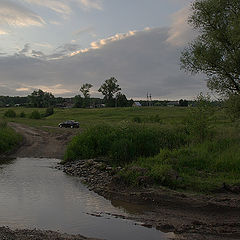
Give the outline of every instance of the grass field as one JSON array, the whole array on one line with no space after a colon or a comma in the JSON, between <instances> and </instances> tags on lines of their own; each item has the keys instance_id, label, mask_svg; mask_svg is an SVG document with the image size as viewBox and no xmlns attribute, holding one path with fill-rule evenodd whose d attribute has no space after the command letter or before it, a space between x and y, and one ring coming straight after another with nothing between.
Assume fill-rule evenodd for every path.
<instances>
[{"instance_id":1,"label":"grass field","mask_svg":"<svg viewBox=\"0 0 240 240\"><path fill-rule=\"evenodd\" d=\"M18 108L12 108L17 114L16 118L5 118L4 114L7 109L0 109L0 117L7 120L25 124L30 126L48 129L45 126L51 126L50 131L62 131L57 128L59 122L66 120L73 119L80 122L80 127L86 131L75 137L69 145L65 158L65 162L80 158L88 158L102 156L106 157L113 166L123 165L123 170L119 173L119 177L124 184L136 185L147 184L164 186L175 189L198 192L213 192L222 187L223 183L231 185L240 185L240 144L239 121L232 122L225 113L223 109L217 108L210 114L201 110L197 111L193 108L175 107L143 107L141 108L115 108L93 109L55 109L53 115L39 120L30 119L29 117L32 111L37 110L44 114L45 109ZM20 119L19 114L24 111L26 117Z\"/></svg>"}]
</instances>

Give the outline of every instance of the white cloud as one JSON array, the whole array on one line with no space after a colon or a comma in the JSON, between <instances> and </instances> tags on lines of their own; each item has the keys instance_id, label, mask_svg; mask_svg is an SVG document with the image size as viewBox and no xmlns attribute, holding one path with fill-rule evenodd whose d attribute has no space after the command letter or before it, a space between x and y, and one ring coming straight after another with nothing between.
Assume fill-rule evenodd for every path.
<instances>
[{"instance_id":1,"label":"white cloud","mask_svg":"<svg viewBox=\"0 0 240 240\"><path fill-rule=\"evenodd\" d=\"M137 32L135 29L134 31L130 31L126 33L119 33L113 36L103 39L101 39L97 41L91 43L89 48L81 49L77 51L73 52L70 53L69 56L73 56L81 53L85 53L91 50L98 49L99 49L108 44L114 42L122 40L126 38L128 38L134 36ZM149 31L149 28L148 28L143 31Z\"/></svg>"},{"instance_id":2,"label":"white cloud","mask_svg":"<svg viewBox=\"0 0 240 240\"><path fill-rule=\"evenodd\" d=\"M80 4L79 5L80 7L85 10L93 9L102 10L102 1L100 0L23 0L26 2L30 4L34 4L48 8L66 17L72 13L72 8L71 4L74 3Z\"/></svg>"},{"instance_id":3,"label":"white cloud","mask_svg":"<svg viewBox=\"0 0 240 240\"><path fill-rule=\"evenodd\" d=\"M102 1L98 0L75 0L80 3L81 6L85 9L89 9L93 8L98 10L102 10Z\"/></svg>"},{"instance_id":4,"label":"white cloud","mask_svg":"<svg viewBox=\"0 0 240 240\"><path fill-rule=\"evenodd\" d=\"M151 93L153 98L166 99L171 99L192 98L200 92L206 91L206 85L202 78L191 77L180 71L179 60L181 48L170 44L165 41L168 39L168 28L157 28L135 32L131 34L128 33L105 39L96 44L97 48L85 52L85 54L76 54L72 56L64 57L59 60L48 61L48 56L44 58L40 56L41 52L35 52L39 57L29 57L21 55L17 56L0 56L1 83L6 85L0 88L0 95L4 94L15 95L25 95L30 94L33 89L41 88L43 90L52 92L57 95L68 96L73 96L78 94L78 90L83 83L88 82L94 85L93 92L95 92L106 79L113 76L117 78L121 87L123 92L129 97L136 98L144 98L147 92ZM65 49L71 50L75 46L63 45L61 51ZM56 53L56 59L60 54ZM27 87L30 91L24 91Z\"/></svg>"},{"instance_id":5,"label":"white cloud","mask_svg":"<svg viewBox=\"0 0 240 240\"><path fill-rule=\"evenodd\" d=\"M168 37L167 42L175 46L180 46L180 47L185 45L195 37L195 35L188 23L188 19L190 15L190 6L188 5L189 6L185 7L174 14L173 13L172 20L172 24L168 33L169 36Z\"/></svg>"},{"instance_id":6,"label":"white cloud","mask_svg":"<svg viewBox=\"0 0 240 240\"><path fill-rule=\"evenodd\" d=\"M39 16L30 10L14 2L2 0L0 2L0 24L6 26L29 27L27 26L43 26L45 23L43 19Z\"/></svg>"},{"instance_id":7,"label":"white cloud","mask_svg":"<svg viewBox=\"0 0 240 240\"><path fill-rule=\"evenodd\" d=\"M0 35L7 35L8 33L8 32L2 29L0 29Z\"/></svg>"},{"instance_id":8,"label":"white cloud","mask_svg":"<svg viewBox=\"0 0 240 240\"><path fill-rule=\"evenodd\" d=\"M71 9L67 2L59 0L23 0L29 3L38 5L46 7L58 13L63 14L69 14L71 13Z\"/></svg>"}]
</instances>

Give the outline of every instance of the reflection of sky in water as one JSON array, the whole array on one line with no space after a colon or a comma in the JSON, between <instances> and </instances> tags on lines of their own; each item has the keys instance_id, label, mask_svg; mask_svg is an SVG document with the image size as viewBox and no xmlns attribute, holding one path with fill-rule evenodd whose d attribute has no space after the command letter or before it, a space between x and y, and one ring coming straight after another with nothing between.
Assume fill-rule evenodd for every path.
<instances>
[{"instance_id":1,"label":"reflection of sky in water","mask_svg":"<svg viewBox=\"0 0 240 240\"><path fill-rule=\"evenodd\" d=\"M121 239L156 240L165 239L164 234L154 229L149 229L135 225L132 221L115 218L104 214L103 217L95 217L88 214L94 213L105 212L122 215L126 214L122 207L114 207L111 202L96 194L90 191L82 184L78 178L69 176L60 171L50 167L55 164L58 160L40 159L31 159L23 158L8 163L4 162L1 166L0 173L0 225L22 228L35 228L57 230L64 232L76 234L82 234L87 236L115 240ZM114 206L120 206L120 202L114 202ZM132 208L127 204L126 209ZM132 209L138 209L136 205Z\"/></svg>"}]
</instances>

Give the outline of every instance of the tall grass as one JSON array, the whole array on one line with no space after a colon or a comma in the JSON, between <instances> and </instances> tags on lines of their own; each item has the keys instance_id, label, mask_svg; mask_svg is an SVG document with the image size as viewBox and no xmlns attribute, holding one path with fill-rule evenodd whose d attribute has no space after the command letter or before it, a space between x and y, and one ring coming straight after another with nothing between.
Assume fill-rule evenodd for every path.
<instances>
[{"instance_id":1,"label":"tall grass","mask_svg":"<svg viewBox=\"0 0 240 240\"><path fill-rule=\"evenodd\" d=\"M116 163L121 164L130 162L140 156L147 157L156 155L162 148L170 149L174 149L186 144L186 137L184 131L180 129L164 129L157 126L143 125L135 124L125 122L114 126L102 124L103 125L98 125L88 129L81 134L75 137L69 145L65 155L65 161L69 161L77 159L82 159L103 156L107 157Z\"/></svg>"},{"instance_id":2,"label":"tall grass","mask_svg":"<svg viewBox=\"0 0 240 240\"><path fill-rule=\"evenodd\" d=\"M21 140L21 136L17 134L14 130L8 127L6 122L4 121L0 121L0 154L7 152L13 149Z\"/></svg>"}]
</instances>

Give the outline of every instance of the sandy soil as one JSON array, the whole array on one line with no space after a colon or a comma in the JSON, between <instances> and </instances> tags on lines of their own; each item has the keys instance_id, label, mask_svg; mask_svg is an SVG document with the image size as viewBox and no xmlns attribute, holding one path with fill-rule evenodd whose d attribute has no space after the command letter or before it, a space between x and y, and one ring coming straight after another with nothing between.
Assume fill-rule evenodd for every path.
<instances>
[{"instance_id":1,"label":"sandy soil","mask_svg":"<svg viewBox=\"0 0 240 240\"><path fill-rule=\"evenodd\" d=\"M144 209L148 209L141 214L133 217L128 217L137 221L144 222L146 227L155 227L160 230L166 232L174 232L176 239L207 240L240 240L240 194L234 194L226 191L215 195L201 196L192 194L180 193L161 188L153 188L129 189L114 180L114 175L109 167L107 171L99 168L93 164L86 164L82 163L73 163L65 167L65 171L70 174L79 176L87 183L91 189L116 203L119 199L128 202L143 204ZM24 136L24 141L22 145L11 157L35 157L62 158L66 147L67 142L71 139L76 132L75 129L60 129L64 131L56 133L51 133L15 123L10 123L13 128ZM62 236L58 238L50 237L34 238L28 237L27 229L24 234L25 238L14 238L18 239L83 239L78 238ZM11 238L3 238L1 234L6 230L0 229L0 239L13 239Z\"/></svg>"}]
</instances>

